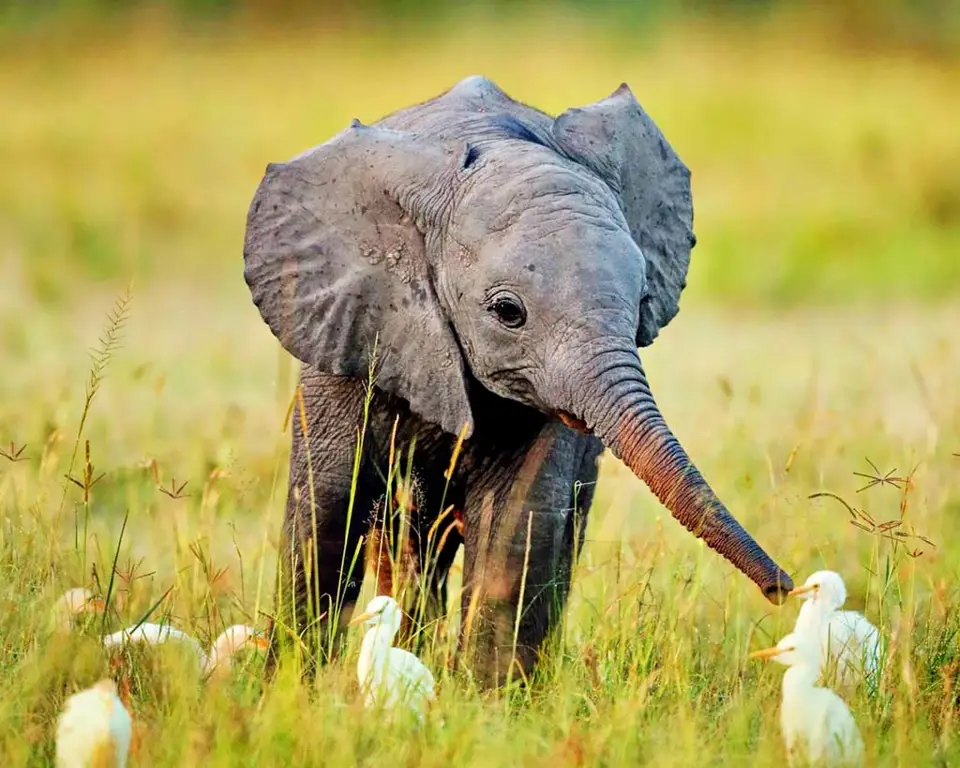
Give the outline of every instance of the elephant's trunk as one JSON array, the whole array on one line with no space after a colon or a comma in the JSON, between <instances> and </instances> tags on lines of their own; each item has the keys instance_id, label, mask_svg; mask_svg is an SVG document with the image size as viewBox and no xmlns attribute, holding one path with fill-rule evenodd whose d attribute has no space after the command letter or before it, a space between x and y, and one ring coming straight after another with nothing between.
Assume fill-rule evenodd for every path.
<instances>
[{"instance_id":1,"label":"elephant's trunk","mask_svg":"<svg viewBox=\"0 0 960 768\"><path fill-rule=\"evenodd\" d=\"M593 375L585 378L578 390L583 406L576 411L607 447L641 478L678 521L722 555L758 585L767 599L776 604L782 603L793 584L789 576L781 570L730 513L704 479L666 424L655 402L636 352L631 349L605 354L598 359Z\"/></svg>"}]
</instances>

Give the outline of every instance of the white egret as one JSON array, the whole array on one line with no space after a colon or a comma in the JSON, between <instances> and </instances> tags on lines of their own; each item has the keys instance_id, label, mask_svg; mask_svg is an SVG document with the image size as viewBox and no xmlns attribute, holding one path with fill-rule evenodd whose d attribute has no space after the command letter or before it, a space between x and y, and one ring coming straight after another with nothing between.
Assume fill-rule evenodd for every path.
<instances>
[{"instance_id":1,"label":"white egret","mask_svg":"<svg viewBox=\"0 0 960 768\"><path fill-rule=\"evenodd\" d=\"M132 718L118 696L116 683L107 677L91 687L68 697L58 718L56 737L56 768L126 768L132 734Z\"/></svg>"},{"instance_id":2,"label":"white egret","mask_svg":"<svg viewBox=\"0 0 960 768\"><path fill-rule=\"evenodd\" d=\"M245 625L232 625L224 630L213 643L207 656L203 668L204 674L221 673L228 671L232 668L233 659L237 653L246 648L252 648L265 653L269 648L269 641L252 627Z\"/></svg>"},{"instance_id":3,"label":"white egret","mask_svg":"<svg viewBox=\"0 0 960 768\"><path fill-rule=\"evenodd\" d=\"M231 668L233 656L244 648L254 648L261 651L268 650L268 641L252 627L241 625L232 625L219 635L211 646L209 653L205 652L200 643L187 633L167 625L145 623L132 630L121 630L103 638L103 645L108 648L133 642L156 645L172 640L181 642L191 649L197 659L199 670L205 675L225 672Z\"/></svg>"},{"instance_id":4,"label":"white egret","mask_svg":"<svg viewBox=\"0 0 960 768\"><path fill-rule=\"evenodd\" d=\"M780 722L789 764L817 764L821 761L831 764L860 764L863 752L862 737L850 710L844 701L833 691L815 685L820 673L821 650L816 636L793 633L786 635L775 647L751 653L749 658L769 658L789 667L783 676Z\"/></svg>"},{"instance_id":5,"label":"white egret","mask_svg":"<svg viewBox=\"0 0 960 768\"><path fill-rule=\"evenodd\" d=\"M392 646L396 634L401 626L402 616L400 608L395 600L384 594L371 599L364 612L352 618L350 625L362 624L368 628L363 638L357 667L358 681L364 696L365 705L369 708L381 706L391 710L402 702L413 711L421 723L429 700L433 700L435 683L432 673L414 654Z\"/></svg>"},{"instance_id":6,"label":"white egret","mask_svg":"<svg viewBox=\"0 0 960 768\"><path fill-rule=\"evenodd\" d=\"M106 610L106 605L103 600L96 598L90 590L85 588L73 588L66 591L55 604L53 610L54 620L58 629L65 630L72 629L75 621L81 614L91 612L102 612Z\"/></svg>"},{"instance_id":7,"label":"white egret","mask_svg":"<svg viewBox=\"0 0 960 768\"><path fill-rule=\"evenodd\" d=\"M105 648L112 648L130 643L140 643L153 646L165 643L170 640L178 641L189 647L196 657L201 669L205 668L207 661L207 655L198 641L188 634L167 624L144 623L132 629L123 629L103 637L102 641Z\"/></svg>"},{"instance_id":8,"label":"white egret","mask_svg":"<svg viewBox=\"0 0 960 768\"><path fill-rule=\"evenodd\" d=\"M870 693L875 692L880 662L880 635L876 627L859 612L841 609L846 599L846 589L842 578L834 571L818 571L810 576L803 585L792 590L787 594L804 599L793 632L819 637L822 648L822 673L827 674L829 670L836 670L837 683L845 687L865 679Z\"/></svg>"}]
</instances>

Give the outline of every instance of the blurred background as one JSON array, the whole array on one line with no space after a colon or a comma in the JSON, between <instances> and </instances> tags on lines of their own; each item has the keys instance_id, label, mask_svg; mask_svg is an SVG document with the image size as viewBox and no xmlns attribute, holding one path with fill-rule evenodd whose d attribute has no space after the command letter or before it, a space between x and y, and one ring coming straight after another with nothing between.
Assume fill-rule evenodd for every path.
<instances>
[{"instance_id":1,"label":"blurred background","mask_svg":"<svg viewBox=\"0 0 960 768\"><path fill-rule=\"evenodd\" d=\"M0 243L5 277L42 302L71 301L88 285L121 286L135 275L150 285L174 281L240 298L242 232L247 205L265 166L327 139L356 116L367 123L398 107L430 97L472 73L488 75L515 97L552 112L600 99L626 80L692 169L699 240L684 308L706 301L743 305L938 299L956 292L960 279L960 6L950 0L848 0L797 10L797 3L753 0L719 4L697 0L646 0L642 2L433 2L429 0L152 0L1 0L0 5Z\"/></svg>"},{"instance_id":2,"label":"blurred background","mask_svg":"<svg viewBox=\"0 0 960 768\"><path fill-rule=\"evenodd\" d=\"M157 459L162 477L201 483L216 468L231 468L237 504L262 510L290 438L280 430L296 374L254 309L241 274L246 209L266 166L326 140L356 117L368 123L397 108L437 95L467 75L486 74L514 97L553 113L605 97L625 80L692 170L698 243L679 315L645 358L667 418L720 490L761 506L773 490L749 490L757 475L785 464L799 440L812 451L871 450L875 459L926 451L960 416L955 389L957 298L960 288L960 11L954 0L854 0L806 5L776 1L508 2L237 0L0 0L0 440L73 446L90 359L114 299L133 281L129 320L85 429L94 446L94 463L113 473ZM823 482L822 471L811 457L805 482ZM104 504L115 525L127 500ZM913 360L920 360L926 379L917 381Z\"/></svg>"}]
</instances>

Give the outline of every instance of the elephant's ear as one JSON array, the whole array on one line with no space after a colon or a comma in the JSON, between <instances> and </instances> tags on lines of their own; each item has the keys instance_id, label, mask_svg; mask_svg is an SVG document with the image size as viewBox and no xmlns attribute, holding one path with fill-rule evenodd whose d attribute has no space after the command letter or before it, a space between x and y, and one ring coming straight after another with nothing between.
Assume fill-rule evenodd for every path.
<instances>
[{"instance_id":1,"label":"elephant's ear","mask_svg":"<svg viewBox=\"0 0 960 768\"><path fill-rule=\"evenodd\" d=\"M646 347L678 312L680 294L685 286L691 251L696 241L693 231L693 210L689 171L652 120L641 107L627 85L623 85L609 97L591 105L566 111L553 122L553 135L564 152L596 173L618 194L631 234L643 253L646 263L647 295L642 299L637 344Z\"/></svg>"},{"instance_id":2,"label":"elephant's ear","mask_svg":"<svg viewBox=\"0 0 960 768\"><path fill-rule=\"evenodd\" d=\"M408 134L354 124L327 142L283 163L269 165L249 208L244 248L244 277L262 317L288 353L323 373L366 379L376 342L376 386L408 401L412 411L454 434L473 427L462 358L456 339L436 297L423 236L436 226L445 192L452 184L466 146L447 147Z\"/></svg>"}]
</instances>

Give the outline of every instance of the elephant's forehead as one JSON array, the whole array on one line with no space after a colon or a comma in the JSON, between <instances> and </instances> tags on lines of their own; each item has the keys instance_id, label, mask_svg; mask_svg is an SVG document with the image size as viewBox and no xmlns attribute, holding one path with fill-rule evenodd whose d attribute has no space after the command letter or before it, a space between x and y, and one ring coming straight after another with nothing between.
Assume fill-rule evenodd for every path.
<instances>
[{"instance_id":1,"label":"elephant's forehead","mask_svg":"<svg viewBox=\"0 0 960 768\"><path fill-rule=\"evenodd\" d=\"M476 257L464 271L463 279L483 291L494 286L511 287L526 300L538 300L574 311L584 312L616 306L630 313L636 309L645 290L646 280L643 255L628 233L606 222L598 222L591 217L571 213L556 227L524 226L523 219L507 230L492 234L480 248Z\"/></svg>"},{"instance_id":2,"label":"elephant's forehead","mask_svg":"<svg viewBox=\"0 0 960 768\"><path fill-rule=\"evenodd\" d=\"M626 226L619 204L609 188L582 168L541 147L526 145L516 147L514 152L501 151L486 156L458 197L458 203L454 223L470 239L479 239L489 234L507 230L525 218L527 227L548 219L561 220L575 214L591 216L611 226Z\"/></svg>"}]
</instances>

